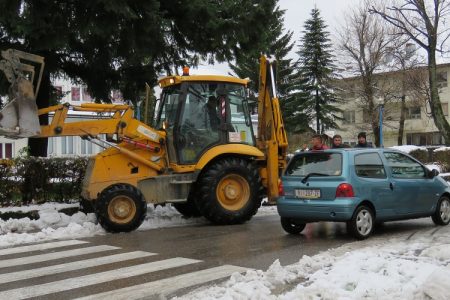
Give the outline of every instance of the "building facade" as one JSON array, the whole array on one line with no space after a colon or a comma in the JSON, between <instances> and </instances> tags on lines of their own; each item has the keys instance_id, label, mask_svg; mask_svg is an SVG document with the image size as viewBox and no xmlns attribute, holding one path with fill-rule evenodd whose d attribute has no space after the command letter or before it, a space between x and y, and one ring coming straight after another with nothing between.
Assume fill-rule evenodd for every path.
<instances>
[{"instance_id":1,"label":"building facade","mask_svg":"<svg viewBox=\"0 0 450 300\"><path fill-rule=\"evenodd\" d=\"M343 79L339 84L343 91L343 101L340 106L342 110L342 120L337 121L340 127L336 132L342 136L345 143L352 145L357 144L357 134L362 131L367 132L367 141L374 141L374 137L372 132L371 121L380 119L379 113L382 109L382 120L383 146L398 146L398 141L403 97L405 105L404 116L404 129L402 139L402 145L444 145L444 139L434 123L427 99L428 76L426 67L422 67L404 72L399 71L380 73L376 75L376 80L374 89L376 93L375 99L374 114L369 114L367 109L368 105L362 93L358 93L358 85L361 84L360 78L356 77ZM450 88L449 84L450 64L442 64L437 67L439 94L442 110L448 122L450 122L450 109L449 105L450 99Z\"/></svg>"}]
</instances>

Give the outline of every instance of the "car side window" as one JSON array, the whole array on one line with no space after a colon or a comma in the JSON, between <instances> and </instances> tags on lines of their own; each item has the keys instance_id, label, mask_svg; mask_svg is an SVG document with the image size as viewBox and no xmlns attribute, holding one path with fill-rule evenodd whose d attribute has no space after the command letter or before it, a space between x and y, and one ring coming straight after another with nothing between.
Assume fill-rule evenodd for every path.
<instances>
[{"instance_id":1,"label":"car side window","mask_svg":"<svg viewBox=\"0 0 450 300\"><path fill-rule=\"evenodd\" d=\"M364 153L356 155L354 159L355 169L356 174L358 177L371 178L386 178L386 173L381 159L378 153Z\"/></svg>"},{"instance_id":2,"label":"car side window","mask_svg":"<svg viewBox=\"0 0 450 300\"><path fill-rule=\"evenodd\" d=\"M392 177L395 178L405 178L409 179L416 178L425 178L425 172L423 166L415 161L409 157L405 155L400 153L386 152L384 155L388 163L389 168L391 169Z\"/></svg>"}]
</instances>

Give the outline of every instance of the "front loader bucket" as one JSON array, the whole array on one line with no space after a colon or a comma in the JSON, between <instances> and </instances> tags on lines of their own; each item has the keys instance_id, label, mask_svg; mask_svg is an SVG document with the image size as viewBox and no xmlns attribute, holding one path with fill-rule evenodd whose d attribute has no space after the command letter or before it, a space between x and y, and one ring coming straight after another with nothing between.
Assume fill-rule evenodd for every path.
<instances>
[{"instance_id":1,"label":"front loader bucket","mask_svg":"<svg viewBox=\"0 0 450 300\"><path fill-rule=\"evenodd\" d=\"M0 111L0 135L12 138L26 138L35 136L40 134L40 126L38 114L38 109L35 100L32 83L24 78L19 78L11 88L12 88L11 96L15 97Z\"/></svg>"}]
</instances>

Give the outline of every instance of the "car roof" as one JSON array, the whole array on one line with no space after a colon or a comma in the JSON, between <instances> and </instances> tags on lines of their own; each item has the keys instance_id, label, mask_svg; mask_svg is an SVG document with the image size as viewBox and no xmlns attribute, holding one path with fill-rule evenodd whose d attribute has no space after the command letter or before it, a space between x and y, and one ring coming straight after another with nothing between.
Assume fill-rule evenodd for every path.
<instances>
[{"instance_id":1,"label":"car roof","mask_svg":"<svg viewBox=\"0 0 450 300\"><path fill-rule=\"evenodd\" d=\"M332 149L320 150L307 151L297 152L293 155L295 156L302 155L308 153L347 153L345 152L352 153L376 152L381 153L388 151L391 152L396 152L398 153L409 154L402 151L392 148L330 148Z\"/></svg>"}]
</instances>

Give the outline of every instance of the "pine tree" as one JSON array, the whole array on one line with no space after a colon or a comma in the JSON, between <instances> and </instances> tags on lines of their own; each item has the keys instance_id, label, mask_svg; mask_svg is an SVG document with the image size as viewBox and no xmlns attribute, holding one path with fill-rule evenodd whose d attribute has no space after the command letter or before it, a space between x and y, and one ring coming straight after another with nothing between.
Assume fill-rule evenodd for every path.
<instances>
[{"instance_id":1,"label":"pine tree","mask_svg":"<svg viewBox=\"0 0 450 300\"><path fill-rule=\"evenodd\" d=\"M303 105L305 109L312 111L315 119L317 133L322 133L326 128L339 128L334 119L339 117L337 113L341 111L332 104L339 102L333 91L332 84L334 68L333 63L333 57L331 53L331 46L329 34L326 30L326 25L321 17L318 9L314 8L311 12L311 18L305 21L303 35L300 41L301 44L297 53L299 56L299 83L307 98Z\"/></svg>"},{"instance_id":2,"label":"pine tree","mask_svg":"<svg viewBox=\"0 0 450 300\"><path fill-rule=\"evenodd\" d=\"M288 132L301 131L307 123L304 116L296 112L298 105L299 92L295 90L297 86L295 82L297 79L295 75L296 67L292 58L287 58L295 44L291 42L293 33L292 31L285 31L283 24L284 18L284 10L281 10L274 2L271 18L267 20L270 29L262 33L263 37L259 46L254 47L248 51L243 51L238 54L235 63L229 63L230 68L237 77L244 78L249 78L251 81L249 85L252 96L256 102L256 94L258 93L259 71L259 59L261 54L274 55L277 62L276 79L277 77L277 92L286 128Z\"/></svg>"},{"instance_id":3,"label":"pine tree","mask_svg":"<svg viewBox=\"0 0 450 300\"><path fill-rule=\"evenodd\" d=\"M260 33L268 31L268 23L261 21L270 18L272 5L277 0L209 1L167 0L140 0L106 1L100 0L80 1L2 0L0 6L0 49L14 48L46 57L46 66L40 90L36 100L39 108L48 107L51 94L51 77L65 74L75 81L81 81L87 85L89 93L98 101L110 101L109 96L111 90L120 89L125 98L137 102L145 83L155 84L159 73L163 71L171 73L176 68L191 62L195 62L200 58L223 61L233 59L237 52L250 50L254 44L258 44L262 37ZM30 139L31 155L46 156L46 139ZM42 119L40 124L45 124L46 119Z\"/></svg>"}]
</instances>

